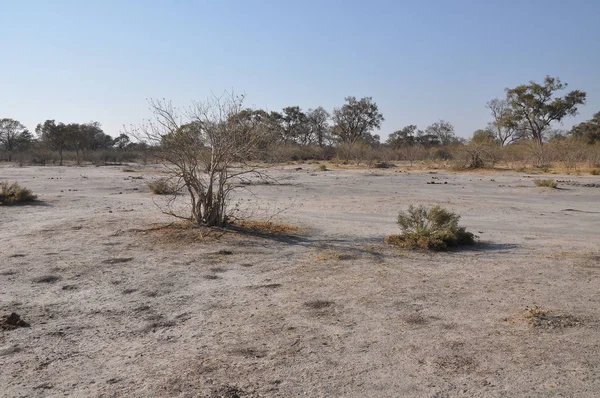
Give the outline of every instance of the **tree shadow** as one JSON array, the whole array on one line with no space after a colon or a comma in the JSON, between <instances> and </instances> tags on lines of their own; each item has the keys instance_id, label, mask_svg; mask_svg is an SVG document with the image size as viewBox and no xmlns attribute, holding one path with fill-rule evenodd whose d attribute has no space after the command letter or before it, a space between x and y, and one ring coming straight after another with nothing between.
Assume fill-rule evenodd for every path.
<instances>
[{"instance_id":1,"label":"tree shadow","mask_svg":"<svg viewBox=\"0 0 600 398\"><path fill-rule=\"evenodd\" d=\"M497 243L482 241L478 241L474 245L462 246L454 248L448 251L459 252L463 251L478 252L503 251L507 251L515 249L522 247L518 244L502 243Z\"/></svg>"},{"instance_id":2,"label":"tree shadow","mask_svg":"<svg viewBox=\"0 0 600 398\"><path fill-rule=\"evenodd\" d=\"M37 200L33 200L31 201L16 203L15 203L8 205L9 204L4 205L0 203L0 206L5 207L26 207L30 206L37 207L53 207L53 205L44 201Z\"/></svg>"}]
</instances>

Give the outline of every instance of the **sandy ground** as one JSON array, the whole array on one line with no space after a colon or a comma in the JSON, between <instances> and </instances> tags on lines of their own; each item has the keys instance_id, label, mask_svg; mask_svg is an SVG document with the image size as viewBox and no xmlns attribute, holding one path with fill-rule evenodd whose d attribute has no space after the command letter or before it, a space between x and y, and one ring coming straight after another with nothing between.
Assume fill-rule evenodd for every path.
<instances>
[{"instance_id":1,"label":"sandy ground","mask_svg":"<svg viewBox=\"0 0 600 398\"><path fill-rule=\"evenodd\" d=\"M0 317L16 311L31 327L0 331L0 395L8 397L76 396L85 397L521 397L600 397L600 189L564 184L557 191L535 187L530 176L514 172L496 173L402 172L397 169L313 171L314 166L271 170L281 184L252 186L253 193L266 199L266 211L288 208L277 220L303 227L296 236L241 236L228 234L195 242L176 232L154 228L174 221L158 211L146 184L157 175L147 168L128 174L119 167L0 167L0 180L16 180L39 194L39 204L0 208ZM384 236L397 232L395 216L410 204L441 204L460 213L465 227L478 234L481 243L473 249L432 254L400 250L383 244ZM597 176L551 176L583 183L600 182ZM237 198L243 206L251 206L251 195L242 191ZM525 307L539 306L543 314L530 319Z\"/></svg>"}]
</instances>

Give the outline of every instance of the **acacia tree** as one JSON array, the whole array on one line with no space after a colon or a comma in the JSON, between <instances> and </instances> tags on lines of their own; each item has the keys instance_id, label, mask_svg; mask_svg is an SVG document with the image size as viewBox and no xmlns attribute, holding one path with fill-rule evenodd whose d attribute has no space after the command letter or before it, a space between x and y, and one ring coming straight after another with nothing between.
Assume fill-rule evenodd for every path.
<instances>
[{"instance_id":1,"label":"acacia tree","mask_svg":"<svg viewBox=\"0 0 600 398\"><path fill-rule=\"evenodd\" d=\"M168 164L172 176L179 180L190 195L190 214L188 218L196 224L206 226L223 226L227 220L227 206L229 195L236 186L236 182L251 174L263 176L261 172L248 162L258 157L257 150L264 139L256 117L247 117L251 112L243 109L243 96L226 93L222 96L213 96L203 102L194 102L190 108L182 112L164 100L150 100L150 107L154 118L132 133L133 135L157 146L159 156Z\"/></svg>"},{"instance_id":2,"label":"acacia tree","mask_svg":"<svg viewBox=\"0 0 600 398\"><path fill-rule=\"evenodd\" d=\"M380 128L384 119L383 115L379 112L377 104L373 101L371 97L365 97L359 100L352 96L345 98L346 103L340 108L334 108L332 119L334 124L332 134L337 138L340 143L352 145L361 140L366 142L373 141L372 131Z\"/></svg>"},{"instance_id":3,"label":"acacia tree","mask_svg":"<svg viewBox=\"0 0 600 398\"><path fill-rule=\"evenodd\" d=\"M27 140L30 135L29 131L21 123L16 120L8 118L0 119L0 145L4 150L7 153L8 161L12 161L12 154L24 140Z\"/></svg>"},{"instance_id":4,"label":"acacia tree","mask_svg":"<svg viewBox=\"0 0 600 398\"><path fill-rule=\"evenodd\" d=\"M568 86L557 77L546 76L543 85L532 81L528 84L523 84L511 89L506 89L506 100L510 109L501 117L501 124L513 128L518 128L522 126L530 137L541 147L546 134L553 123L559 122L568 116L575 116L577 112L577 106L585 103L586 93L579 90L570 91L563 97L555 96L556 92L563 90Z\"/></svg>"}]
</instances>

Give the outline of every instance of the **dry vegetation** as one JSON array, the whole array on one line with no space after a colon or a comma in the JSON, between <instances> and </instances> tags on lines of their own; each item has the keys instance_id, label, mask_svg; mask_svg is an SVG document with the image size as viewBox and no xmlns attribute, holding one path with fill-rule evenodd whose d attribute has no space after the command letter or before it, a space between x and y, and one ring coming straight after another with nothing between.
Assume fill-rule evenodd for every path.
<instances>
[{"instance_id":1,"label":"dry vegetation","mask_svg":"<svg viewBox=\"0 0 600 398\"><path fill-rule=\"evenodd\" d=\"M386 243L409 249L416 248L427 250L440 251L453 247L475 245L475 235L465 230L467 228L457 225L461 217L456 214L451 212L439 206L434 206L429 209L423 206L416 207L411 205L406 212L401 212L398 217L397 221L402 231L401 235L391 235L386 238Z\"/></svg>"},{"instance_id":2,"label":"dry vegetation","mask_svg":"<svg viewBox=\"0 0 600 398\"><path fill-rule=\"evenodd\" d=\"M29 190L21 186L16 182L8 183L10 182L0 182L0 205L13 205L20 204L33 201L37 199L37 196L35 195Z\"/></svg>"},{"instance_id":3,"label":"dry vegetation","mask_svg":"<svg viewBox=\"0 0 600 398\"><path fill-rule=\"evenodd\" d=\"M558 187L558 185L555 180L551 179L534 179L534 184L539 187L543 187L552 188L554 189Z\"/></svg>"}]
</instances>

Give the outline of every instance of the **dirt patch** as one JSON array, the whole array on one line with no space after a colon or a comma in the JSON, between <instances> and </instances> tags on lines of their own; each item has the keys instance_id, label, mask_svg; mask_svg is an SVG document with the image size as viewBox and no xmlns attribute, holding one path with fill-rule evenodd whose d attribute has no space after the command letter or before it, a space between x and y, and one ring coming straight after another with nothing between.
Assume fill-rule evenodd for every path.
<instances>
[{"instance_id":1,"label":"dirt patch","mask_svg":"<svg viewBox=\"0 0 600 398\"><path fill-rule=\"evenodd\" d=\"M443 371L451 373L470 373L476 370L477 364L474 358L469 356L464 356L455 354L455 355L440 356L434 360L434 364Z\"/></svg>"},{"instance_id":2,"label":"dirt patch","mask_svg":"<svg viewBox=\"0 0 600 398\"><path fill-rule=\"evenodd\" d=\"M325 309L330 307L335 304L334 303L333 301L321 300L312 300L314 301L309 301L304 303L305 306L311 309L320 310Z\"/></svg>"},{"instance_id":3,"label":"dirt patch","mask_svg":"<svg viewBox=\"0 0 600 398\"><path fill-rule=\"evenodd\" d=\"M250 398L254 397L254 394L233 386L226 385L213 390L212 394L211 394L210 398Z\"/></svg>"},{"instance_id":4,"label":"dirt patch","mask_svg":"<svg viewBox=\"0 0 600 398\"><path fill-rule=\"evenodd\" d=\"M37 277L33 279L33 282L38 283L47 283L49 284L54 283L62 279L61 278L60 276L52 275L42 275L44 276Z\"/></svg>"},{"instance_id":5,"label":"dirt patch","mask_svg":"<svg viewBox=\"0 0 600 398\"><path fill-rule=\"evenodd\" d=\"M282 286L280 283L272 283L270 284L264 284L260 285L248 286L249 289L274 289L278 288Z\"/></svg>"},{"instance_id":6,"label":"dirt patch","mask_svg":"<svg viewBox=\"0 0 600 398\"><path fill-rule=\"evenodd\" d=\"M117 258L107 259L102 261L103 264L109 264L111 265L125 263L133 261L134 259L133 257L129 257L127 258Z\"/></svg>"},{"instance_id":7,"label":"dirt patch","mask_svg":"<svg viewBox=\"0 0 600 398\"><path fill-rule=\"evenodd\" d=\"M30 324L23 320L19 314L13 312L10 315L2 317L0 320L0 330L11 330L22 327L30 327Z\"/></svg>"},{"instance_id":8,"label":"dirt patch","mask_svg":"<svg viewBox=\"0 0 600 398\"><path fill-rule=\"evenodd\" d=\"M549 311L536 306L526 308L524 315L525 319L535 328L542 329L560 329L578 326L583 324L582 320L574 316L566 314L553 314Z\"/></svg>"}]
</instances>

